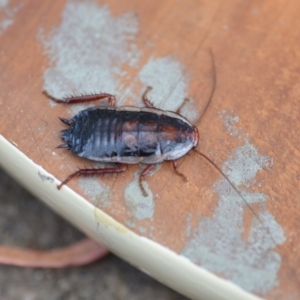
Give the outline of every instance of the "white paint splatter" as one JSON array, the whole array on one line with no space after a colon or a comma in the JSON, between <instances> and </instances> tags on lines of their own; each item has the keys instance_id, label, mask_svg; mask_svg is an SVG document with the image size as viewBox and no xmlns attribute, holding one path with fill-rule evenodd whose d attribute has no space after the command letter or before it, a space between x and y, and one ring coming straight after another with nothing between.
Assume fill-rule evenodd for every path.
<instances>
[{"instance_id":1,"label":"white paint splatter","mask_svg":"<svg viewBox=\"0 0 300 300\"><path fill-rule=\"evenodd\" d=\"M224 122L224 125L227 130L230 134L232 136L240 138L241 136L241 130L240 128L236 128L235 124L239 121L239 117L234 115L233 111L228 112L224 110L223 110L218 114L223 118Z\"/></svg>"},{"instance_id":2,"label":"white paint splatter","mask_svg":"<svg viewBox=\"0 0 300 300\"><path fill-rule=\"evenodd\" d=\"M94 201L94 205L95 205L100 208L105 208L112 204L111 203L110 196L111 198L110 188L99 181L99 178L96 177L94 178L81 177L79 180L79 184L84 193L90 197L90 199Z\"/></svg>"},{"instance_id":3,"label":"white paint splatter","mask_svg":"<svg viewBox=\"0 0 300 300\"><path fill-rule=\"evenodd\" d=\"M191 213L189 214L188 215L186 219L187 224L186 227L186 234L185 234L188 239L191 235L192 229L192 223L191 225L192 219L192 215Z\"/></svg>"},{"instance_id":4,"label":"white paint splatter","mask_svg":"<svg viewBox=\"0 0 300 300\"><path fill-rule=\"evenodd\" d=\"M139 232L144 234L145 232L146 234L147 228L146 227L140 226L139 228Z\"/></svg>"},{"instance_id":5,"label":"white paint splatter","mask_svg":"<svg viewBox=\"0 0 300 300\"><path fill-rule=\"evenodd\" d=\"M8 5L9 1L7 0L0 0L0 8L2 8Z\"/></svg>"},{"instance_id":6,"label":"white paint splatter","mask_svg":"<svg viewBox=\"0 0 300 300\"><path fill-rule=\"evenodd\" d=\"M176 111L184 101L188 94L188 76L184 73L184 69L182 65L171 57L167 56L162 58L156 59L151 58L143 68L139 74L139 79L144 85L153 87L153 90L149 93L149 97L154 106L166 110ZM192 122L194 122L199 119L199 114L193 100L191 98L183 107L181 113Z\"/></svg>"},{"instance_id":7,"label":"white paint splatter","mask_svg":"<svg viewBox=\"0 0 300 300\"><path fill-rule=\"evenodd\" d=\"M2 14L2 18L0 21L0 35L10 26L13 24L14 19L14 15L19 11L22 6L22 4L16 6L12 8L7 8L7 7L9 4L9 0L0 0L0 14Z\"/></svg>"},{"instance_id":8,"label":"white paint splatter","mask_svg":"<svg viewBox=\"0 0 300 300\"><path fill-rule=\"evenodd\" d=\"M85 2L68 1L62 16L62 22L59 27L53 30L46 39L40 33L39 36L43 42L49 57L53 66L46 70L44 74L44 88L47 92L56 97L62 97L68 94L75 94L101 92L110 93L116 95L120 90L120 81L118 77L126 75L122 70L122 64L133 65L137 60L140 53L133 42L138 31L138 23L135 14L131 13L126 13L115 19L111 14L107 6L99 6L92 2L84 1Z\"/></svg>"},{"instance_id":9,"label":"white paint splatter","mask_svg":"<svg viewBox=\"0 0 300 300\"><path fill-rule=\"evenodd\" d=\"M125 199L125 203L127 207L133 216L138 219L147 219L153 217L155 207L155 203L153 199L153 195L151 191L148 186L147 182L143 181L143 185L145 189L148 194L146 197L142 194L141 187L140 189L138 178L139 178L140 170L134 173L134 179L126 188L124 194Z\"/></svg>"},{"instance_id":10,"label":"white paint splatter","mask_svg":"<svg viewBox=\"0 0 300 300\"><path fill-rule=\"evenodd\" d=\"M277 273L281 264L281 257L272 249L285 241L283 229L276 221L274 217L261 206L261 211L253 218L248 237L244 237L244 209L247 205L232 188L223 177L215 183L214 187L219 196L218 206L212 217L201 219L197 228L193 230L192 237L185 245L182 254L198 264L231 280L248 291L265 294L278 284ZM241 190L248 203L264 203L268 197L262 193L253 193L246 190L254 184L257 173L272 165L272 159L265 155L260 155L258 151L246 138L244 145L237 148L235 152L223 165L223 170L231 181Z\"/></svg>"}]
</instances>

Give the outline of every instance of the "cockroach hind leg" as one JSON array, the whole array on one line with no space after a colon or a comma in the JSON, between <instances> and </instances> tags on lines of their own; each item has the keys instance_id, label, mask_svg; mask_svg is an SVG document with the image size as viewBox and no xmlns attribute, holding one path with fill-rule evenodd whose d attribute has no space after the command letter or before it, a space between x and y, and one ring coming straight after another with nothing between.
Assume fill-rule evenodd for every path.
<instances>
[{"instance_id":1,"label":"cockroach hind leg","mask_svg":"<svg viewBox=\"0 0 300 300\"><path fill-rule=\"evenodd\" d=\"M44 89L43 94L44 94L49 98L57 103L68 104L84 103L96 101L104 99L108 99L108 105L111 106L115 106L116 101L114 95L106 93L90 94L86 94L88 95L83 94L78 96L68 96L61 98L57 98L53 96L46 91Z\"/></svg>"},{"instance_id":2,"label":"cockroach hind leg","mask_svg":"<svg viewBox=\"0 0 300 300\"><path fill-rule=\"evenodd\" d=\"M116 167L102 168L87 168L79 169L71 174L63 181L57 186L57 189L60 190L62 186L66 184L73 178L77 176L90 176L97 175L110 174L114 174L124 172L127 170L127 165L125 164L116 164Z\"/></svg>"},{"instance_id":3,"label":"cockroach hind leg","mask_svg":"<svg viewBox=\"0 0 300 300\"><path fill-rule=\"evenodd\" d=\"M62 187L63 186L69 182L73 177L78 176L81 174L81 169L79 169L79 170L71 174L64 180L58 185L57 184L57 188L59 191Z\"/></svg>"},{"instance_id":4,"label":"cockroach hind leg","mask_svg":"<svg viewBox=\"0 0 300 300\"><path fill-rule=\"evenodd\" d=\"M42 93L46 96L53 101L55 101L57 103L66 103L65 99L63 98L58 98L53 96L45 90L43 90Z\"/></svg>"},{"instance_id":5,"label":"cockroach hind leg","mask_svg":"<svg viewBox=\"0 0 300 300\"><path fill-rule=\"evenodd\" d=\"M71 179L67 180L68 178L64 180L59 184L57 185L57 189L60 190L61 190L62 186L63 186Z\"/></svg>"}]
</instances>

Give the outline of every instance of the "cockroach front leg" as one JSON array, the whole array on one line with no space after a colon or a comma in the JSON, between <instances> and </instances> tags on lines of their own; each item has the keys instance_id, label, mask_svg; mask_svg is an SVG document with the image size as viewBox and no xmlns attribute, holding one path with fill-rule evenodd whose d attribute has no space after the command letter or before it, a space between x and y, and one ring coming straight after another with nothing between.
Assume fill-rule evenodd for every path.
<instances>
[{"instance_id":1,"label":"cockroach front leg","mask_svg":"<svg viewBox=\"0 0 300 300\"><path fill-rule=\"evenodd\" d=\"M190 101L190 99L188 98L184 98L184 100L177 110L176 109L176 113L181 115L181 111L182 109L186 104L186 103Z\"/></svg>"},{"instance_id":2,"label":"cockroach front leg","mask_svg":"<svg viewBox=\"0 0 300 300\"><path fill-rule=\"evenodd\" d=\"M152 87L148 86L142 96L142 99L144 103L146 106L147 107L151 108L155 108L155 107L151 101L147 98L147 94L152 90Z\"/></svg>"},{"instance_id":3,"label":"cockroach front leg","mask_svg":"<svg viewBox=\"0 0 300 300\"><path fill-rule=\"evenodd\" d=\"M57 189L60 190L62 186L69 182L71 179L77 176L89 176L107 174L112 174L124 172L127 170L127 165L125 164L116 164L116 167L106 168L90 168L80 169L77 171L71 174L63 181L57 186Z\"/></svg>"},{"instance_id":4,"label":"cockroach front leg","mask_svg":"<svg viewBox=\"0 0 300 300\"><path fill-rule=\"evenodd\" d=\"M49 94L48 93L47 91L43 91L44 94L49 98L54 101L58 103L68 104L72 104L90 102L104 99L108 99L108 105L111 106L115 106L116 104L116 100L115 96L107 93L103 93L88 95L73 96L61 98L57 98Z\"/></svg>"}]
</instances>

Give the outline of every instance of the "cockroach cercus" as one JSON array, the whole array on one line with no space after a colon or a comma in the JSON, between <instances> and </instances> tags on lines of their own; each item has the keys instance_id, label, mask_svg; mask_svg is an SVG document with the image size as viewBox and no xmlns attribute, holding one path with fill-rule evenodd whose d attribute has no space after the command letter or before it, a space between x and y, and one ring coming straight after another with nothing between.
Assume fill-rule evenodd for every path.
<instances>
[{"instance_id":1,"label":"cockroach cercus","mask_svg":"<svg viewBox=\"0 0 300 300\"><path fill-rule=\"evenodd\" d=\"M61 118L59 119L70 128L61 131L61 138L66 142L57 148L65 148L69 150L80 157L95 161L115 164L114 167L103 168L81 169L73 173L58 186L59 189L71 179L75 176L115 173L124 172L127 168L127 164L136 164L140 163L148 165L140 174L139 179L140 187L145 197L147 195L142 183L142 179L146 176L153 166L164 161L172 161L176 173L181 176L186 180L184 175L178 172L177 167L177 160L188 153L192 149L198 146L199 136L197 128L177 112L166 111L155 108L151 102L147 99L147 92L152 88L148 87L142 98L146 106L145 108L140 108L131 106L119 107L115 107L116 100L113 95L104 93L100 94L77 96L61 99L55 98L48 94L46 95L53 100L60 103L80 103L108 98L108 105L92 107L81 111L70 120Z\"/></svg>"}]
</instances>

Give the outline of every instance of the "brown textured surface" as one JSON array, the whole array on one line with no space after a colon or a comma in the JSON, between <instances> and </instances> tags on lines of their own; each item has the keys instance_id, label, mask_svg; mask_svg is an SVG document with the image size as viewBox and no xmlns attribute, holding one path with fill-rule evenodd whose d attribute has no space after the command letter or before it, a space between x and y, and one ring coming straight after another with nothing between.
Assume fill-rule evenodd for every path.
<instances>
[{"instance_id":1,"label":"brown textured surface","mask_svg":"<svg viewBox=\"0 0 300 300\"><path fill-rule=\"evenodd\" d=\"M200 125L200 147L202 152L217 154L212 158L220 166L228 154L238 146L238 142L228 139L222 122L218 115L220 110L233 111L240 117L239 125L261 152L273 157L274 163L272 168L258 173L257 180L264 182L264 191L272 200L267 201L267 207L284 229L286 242L277 249L283 259L279 274L279 286L267 295L271 300L285 293L298 294L300 275L296 267L300 264L298 229L300 216L298 208L300 169L300 127L299 42L300 34L299 13L300 5L298 1L269 1L255 1L193 1L185 2L163 1L157 2L108 1L110 8L115 15L128 11L135 11L139 15L140 29L138 40L139 47L143 49L143 42L155 40L155 49L145 47L142 60L146 61L154 53L158 57L171 53L188 69L193 79L189 87L189 96L197 100L198 110L202 110L207 100L212 82L210 63L207 48L213 48L218 78L217 89L210 107ZM14 24L0 36L0 76L1 80L0 99L1 103L0 120L1 134L10 141L15 142L21 151L56 177L62 180L83 161L68 154L61 154L54 160L51 152L60 142L58 133L62 128L56 116L65 116L65 108L61 105L51 109L41 92L43 72L48 63L37 37L37 28L44 27L46 32L60 21L63 1L24 1L22 10L16 14ZM180 161L180 171L188 177L189 189L182 183L181 178L173 175L171 164L166 164L153 176L146 179L154 194L158 194L154 219L150 221L136 221L136 227L153 225L157 228L152 239L179 252L187 239L182 229L189 211L201 211L201 215L210 216L216 201L210 186L220 176L206 163L192 154ZM103 182L116 190L111 206L105 211L124 224L128 215L120 194L131 180L138 166L130 166L125 176L103 178ZM69 185L79 193L84 194L74 180ZM247 229L247 216L251 219L251 211L246 214L245 226ZM129 70L133 79L137 70ZM61 170L60 165L67 166Z\"/></svg>"}]
</instances>

